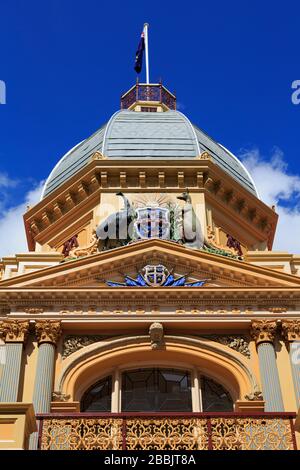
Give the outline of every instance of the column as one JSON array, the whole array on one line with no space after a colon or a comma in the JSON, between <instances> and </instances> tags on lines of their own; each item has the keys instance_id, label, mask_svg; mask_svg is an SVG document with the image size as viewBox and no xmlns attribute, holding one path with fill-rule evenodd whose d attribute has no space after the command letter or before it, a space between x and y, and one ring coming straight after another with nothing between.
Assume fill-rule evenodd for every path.
<instances>
[{"instance_id":1,"label":"column","mask_svg":"<svg viewBox=\"0 0 300 470\"><path fill-rule=\"evenodd\" d=\"M202 398L200 401L201 388L199 379L199 375L198 371L196 367L193 367L192 374L191 373L192 391L192 411L195 412L201 412L202 410Z\"/></svg>"},{"instance_id":2,"label":"column","mask_svg":"<svg viewBox=\"0 0 300 470\"><path fill-rule=\"evenodd\" d=\"M289 351L294 387L297 406L300 406L300 320L286 320L282 322L282 335L285 342Z\"/></svg>"},{"instance_id":3,"label":"column","mask_svg":"<svg viewBox=\"0 0 300 470\"><path fill-rule=\"evenodd\" d=\"M111 408L111 412L121 412L120 407L121 409L120 402L120 398L121 378L121 374L119 368L116 368L113 375L112 380L113 380Z\"/></svg>"},{"instance_id":4,"label":"column","mask_svg":"<svg viewBox=\"0 0 300 470\"><path fill-rule=\"evenodd\" d=\"M49 413L50 411L53 387L54 366L55 360L55 350L57 342L61 334L61 323L56 321L43 320L45 321L37 321L35 327L39 348L33 396L33 405L36 414L43 413ZM33 450L37 449L38 441L38 432L31 434L29 448Z\"/></svg>"},{"instance_id":5,"label":"column","mask_svg":"<svg viewBox=\"0 0 300 470\"><path fill-rule=\"evenodd\" d=\"M263 397L265 401L265 411L280 412L284 411L284 407L283 402L276 360L276 355L273 342L274 342L277 326L276 321L261 320L259 321L252 321L251 328L251 337L255 340L259 359L260 372L262 385Z\"/></svg>"},{"instance_id":6,"label":"column","mask_svg":"<svg viewBox=\"0 0 300 470\"><path fill-rule=\"evenodd\" d=\"M9 321L3 321L0 325L0 332L5 339L6 347L6 351L5 362L2 373L0 391L0 402L17 402L18 398L20 377L22 359L23 347L27 338L29 327L29 321L24 321L13 320Z\"/></svg>"}]
</instances>

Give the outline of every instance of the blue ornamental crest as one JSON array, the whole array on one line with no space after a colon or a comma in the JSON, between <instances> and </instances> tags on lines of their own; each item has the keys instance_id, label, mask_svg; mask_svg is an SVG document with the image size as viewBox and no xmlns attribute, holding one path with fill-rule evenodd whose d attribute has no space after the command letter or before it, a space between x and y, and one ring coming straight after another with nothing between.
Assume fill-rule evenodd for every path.
<instances>
[{"instance_id":1,"label":"blue ornamental crest","mask_svg":"<svg viewBox=\"0 0 300 470\"><path fill-rule=\"evenodd\" d=\"M156 207L146 207L142 208L136 208L136 215L135 228L138 238L143 239L155 238L166 239L170 239L170 214L168 208Z\"/></svg>"},{"instance_id":2,"label":"blue ornamental crest","mask_svg":"<svg viewBox=\"0 0 300 470\"><path fill-rule=\"evenodd\" d=\"M142 275L147 285L154 287L158 286L162 286L165 282L169 274L168 270L162 265L148 265L144 267L142 271Z\"/></svg>"},{"instance_id":3,"label":"blue ornamental crest","mask_svg":"<svg viewBox=\"0 0 300 470\"><path fill-rule=\"evenodd\" d=\"M173 273L168 271L168 269L164 265L158 264L160 265L147 265L139 272L137 277L135 278L125 275L124 278L124 282L107 281L106 284L111 287L179 287L181 286L186 287L202 287L208 279L200 280L192 282L187 282L187 275L184 275L175 277Z\"/></svg>"}]
</instances>

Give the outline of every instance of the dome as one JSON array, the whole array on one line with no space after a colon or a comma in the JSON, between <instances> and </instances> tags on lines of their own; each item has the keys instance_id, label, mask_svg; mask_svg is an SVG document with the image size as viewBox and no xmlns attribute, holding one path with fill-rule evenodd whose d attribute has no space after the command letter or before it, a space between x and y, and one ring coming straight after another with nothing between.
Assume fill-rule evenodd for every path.
<instances>
[{"instance_id":1,"label":"dome","mask_svg":"<svg viewBox=\"0 0 300 470\"><path fill-rule=\"evenodd\" d=\"M258 196L253 180L244 166L236 157L212 139L200 129L191 123L187 117L177 110L169 110L162 112L138 112L126 109L116 112L109 121L91 136L77 145L62 157L49 176L44 187L42 199L51 193L90 162L91 157L97 150L110 159L144 159L171 160L192 159L198 157L202 152L206 151L210 153L215 163L254 195Z\"/></svg>"}]
</instances>

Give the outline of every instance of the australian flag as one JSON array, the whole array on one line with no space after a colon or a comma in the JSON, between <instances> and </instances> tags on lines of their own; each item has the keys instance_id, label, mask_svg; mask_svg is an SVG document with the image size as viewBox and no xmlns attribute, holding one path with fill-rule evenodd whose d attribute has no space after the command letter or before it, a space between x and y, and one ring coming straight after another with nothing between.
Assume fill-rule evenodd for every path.
<instances>
[{"instance_id":1,"label":"australian flag","mask_svg":"<svg viewBox=\"0 0 300 470\"><path fill-rule=\"evenodd\" d=\"M143 56L143 55L145 48L144 31L141 35L141 39L140 39L136 54L135 60L135 64L134 69L137 73L140 73L142 68Z\"/></svg>"}]
</instances>

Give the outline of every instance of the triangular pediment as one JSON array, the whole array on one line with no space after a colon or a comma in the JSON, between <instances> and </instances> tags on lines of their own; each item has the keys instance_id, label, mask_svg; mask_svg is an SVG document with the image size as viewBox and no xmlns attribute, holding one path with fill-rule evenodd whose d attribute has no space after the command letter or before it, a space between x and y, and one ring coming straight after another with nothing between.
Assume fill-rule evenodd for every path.
<instances>
[{"instance_id":1,"label":"triangular pediment","mask_svg":"<svg viewBox=\"0 0 300 470\"><path fill-rule=\"evenodd\" d=\"M185 276L188 282L205 280L202 288L208 288L278 287L295 287L300 286L300 278L284 273L250 264L246 262L232 259L198 250L193 250L169 241L154 239L139 242L112 250L98 253L37 271L26 274L0 282L0 289L9 287L16 288L24 287L33 288L58 288L62 287L99 288L107 287L107 281L123 282L124 276L135 278L145 265L164 265L170 272L174 273L174 277ZM157 287L162 290L167 287Z\"/></svg>"}]
</instances>

